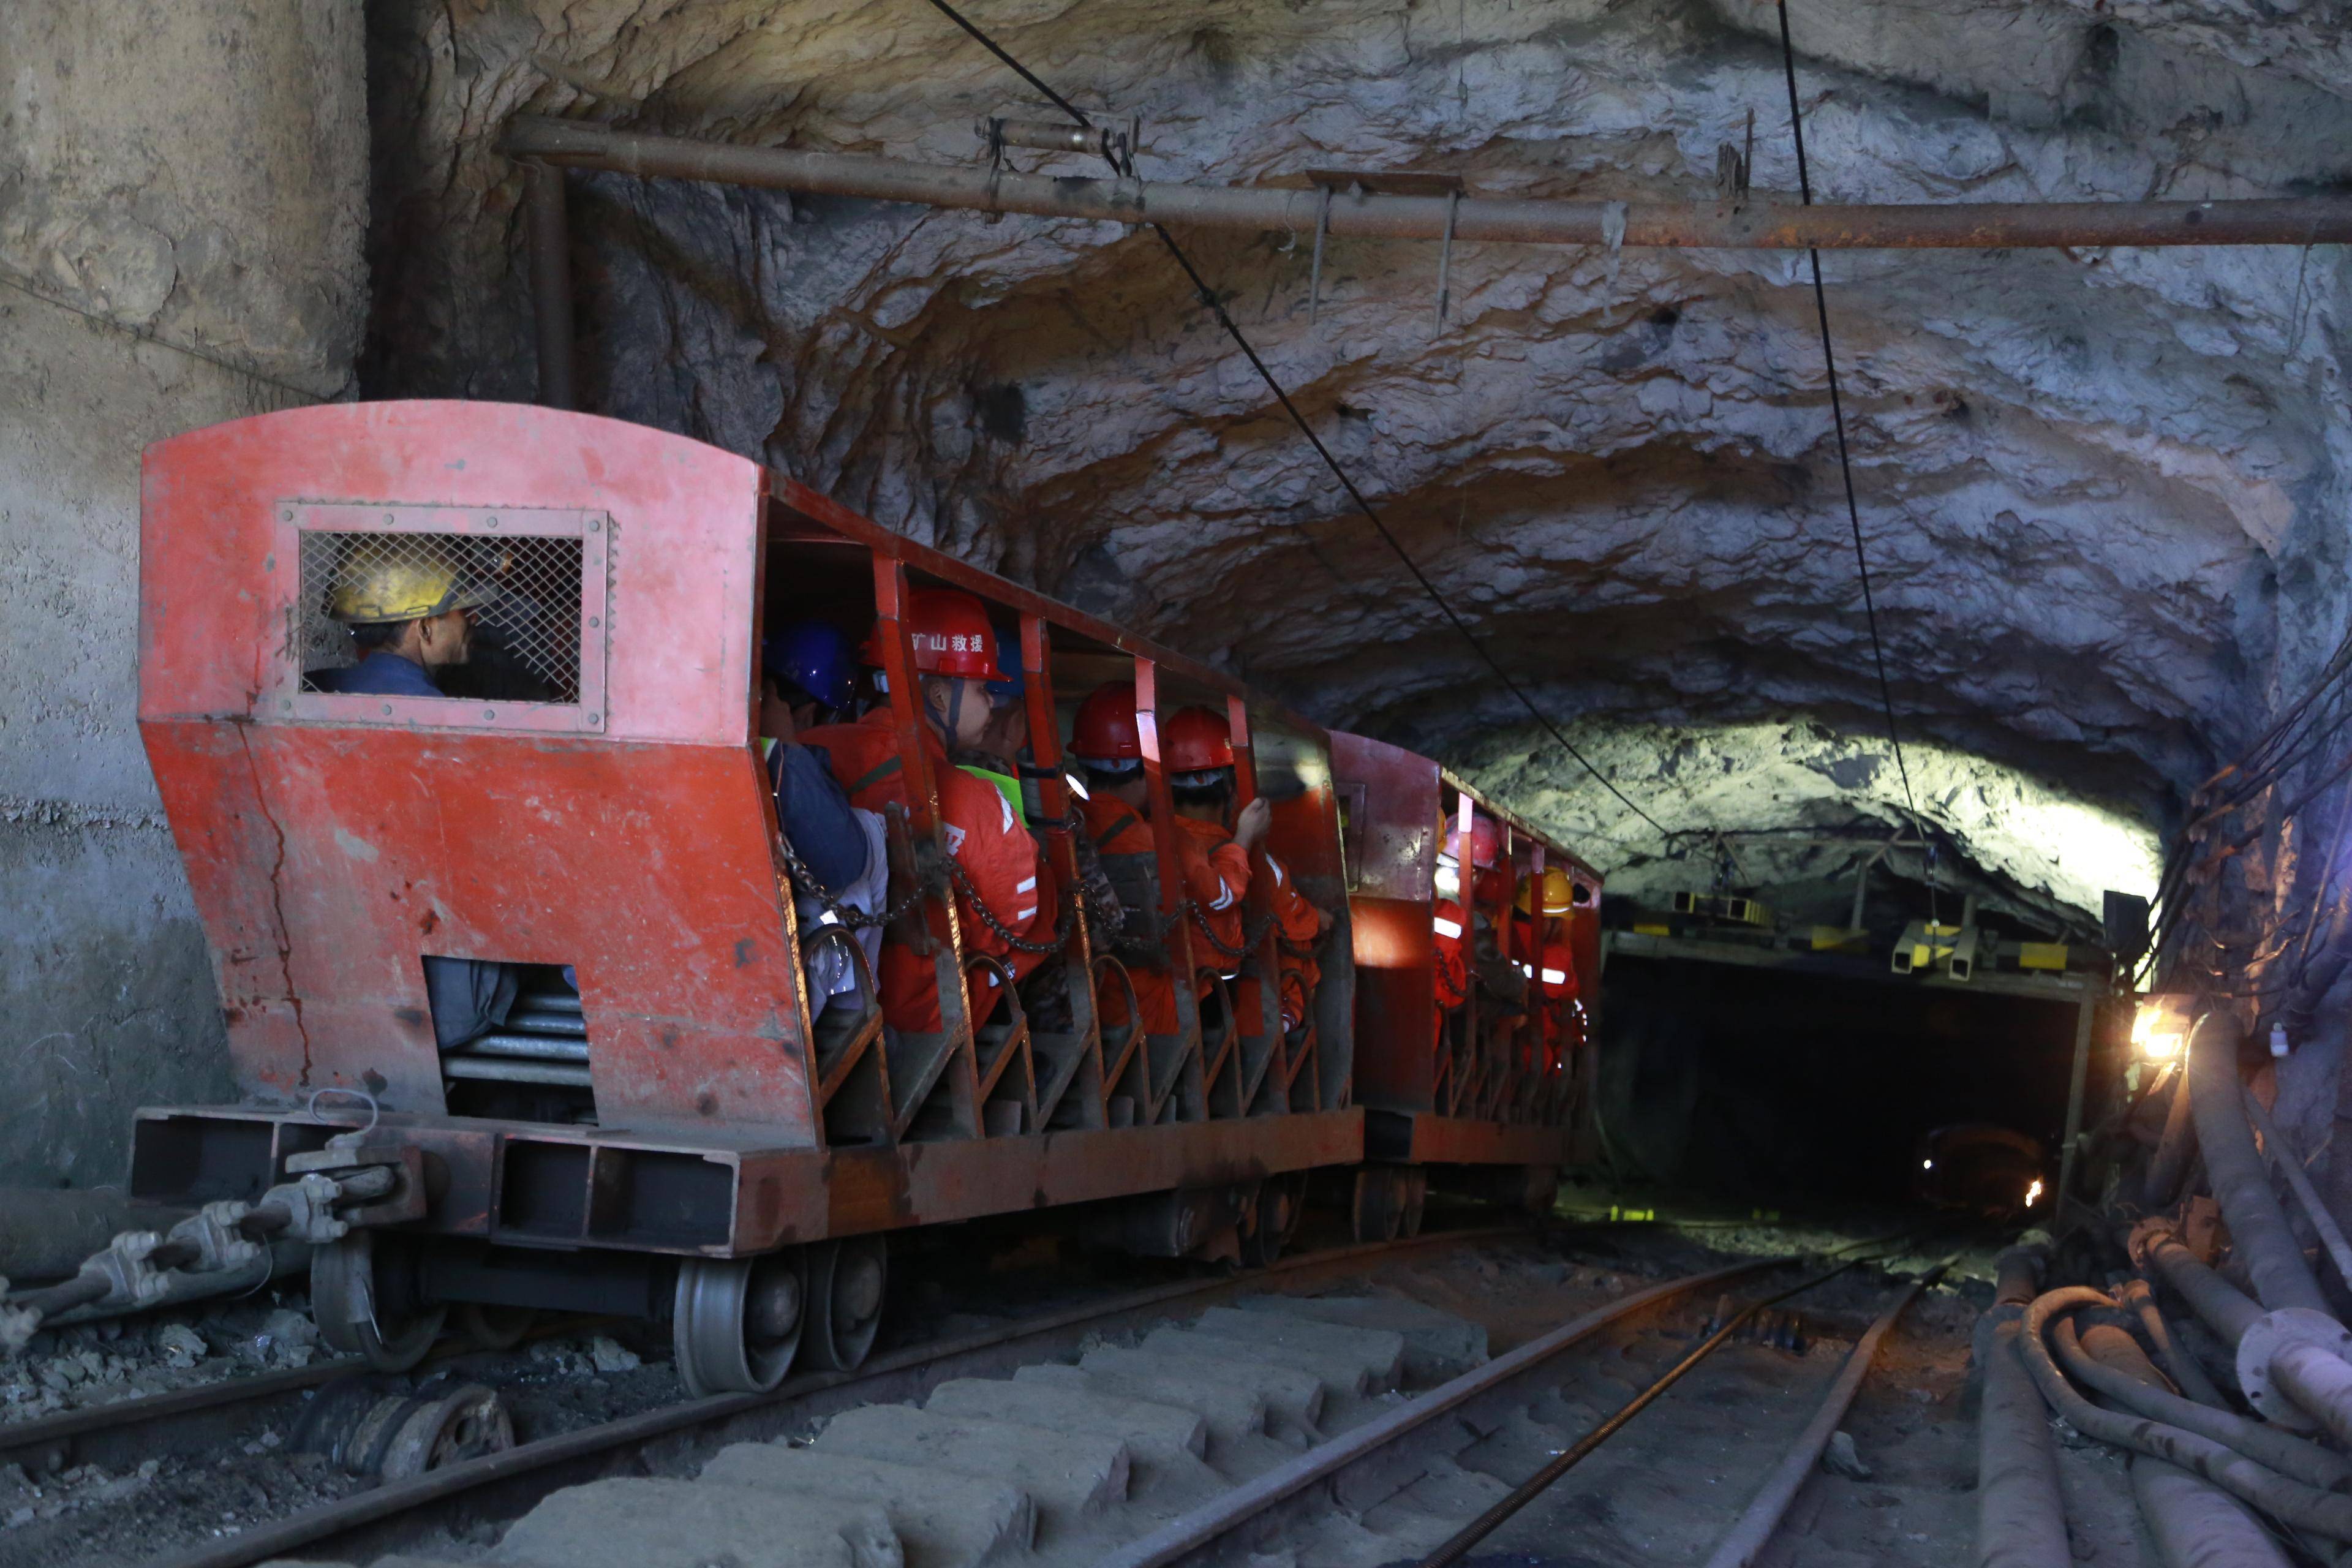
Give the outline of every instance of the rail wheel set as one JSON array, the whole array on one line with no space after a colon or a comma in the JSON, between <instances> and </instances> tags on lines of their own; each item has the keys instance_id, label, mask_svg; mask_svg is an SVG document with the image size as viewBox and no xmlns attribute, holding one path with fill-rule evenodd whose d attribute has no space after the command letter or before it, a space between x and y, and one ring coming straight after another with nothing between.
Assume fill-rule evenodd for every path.
<instances>
[{"instance_id":1,"label":"rail wheel set","mask_svg":"<svg viewBox=\"0 0 2352 1568\"><path fill-rule=\"evenodd\" d=\"M504 405L415 401L308 407L195 431L149 449L142 520L140 727L211 947L240 1103L143 1109L133 1128L132 1196L191 1212L168 1236L126 1236L86 1267L73 1307L92 1311L205 1295L307 1255L321 1335L386 1370L412 1364L452 1315L493 1342L535 1309L668 1320L685 1381L698 1392L768 1390L799 1364L854 1369L875 1340L893 1231L1044 1210L1089 1240L1148 1255L1267 1262L1283 1248L1316 1177L1346 1191L1360 1239L1412 1233L1431 1184L1546 1206L1558 1168L1588 1153L1600 879L1589 866L1409 751L1318 727L1213 669L908 540L757 464L688 439L591 416ZM1147 1032L1114 944L1074 907L1058 931L1056 1006L1032 1016L961 927L905 616L911 594L942 586L976 595L1020 653L1042 852L1062 888L1079 881L1059 740L1078 700L1102 683L1131 679L1148 720L1205 704L1228 719L1238 801L1270 804L1266 847L1331 921L1303 1022L1275 1011L1283 956L1269 924L1237 963L1195 945L1171 864L1160 879L1168 971L1203 976L1213 1003L1181 984L1176 1028ZM940 1027L914 1033L884 1023L869 973L845 995L811 994L810 950L843 934L803 915L757 731L759 647L770 626L813 616L873 639L909 791L889 825L891 930L935 974ZM324 609L348 563L394 543L471 562L499 590L485 614L535 682L531 699L335 692L308 678L341 636ZM437 960L517 977L502 1028L452 1044L427 970ZM1444 960L1468 924L1488 940L1450 1008ZM1171 820L1154 722L1139 725L1153 817ZM1488 866L1449 865L1448 828L1476 824ZM1516 1003L1481 974L1524 975Z\"/></svg>"}]
</instances>

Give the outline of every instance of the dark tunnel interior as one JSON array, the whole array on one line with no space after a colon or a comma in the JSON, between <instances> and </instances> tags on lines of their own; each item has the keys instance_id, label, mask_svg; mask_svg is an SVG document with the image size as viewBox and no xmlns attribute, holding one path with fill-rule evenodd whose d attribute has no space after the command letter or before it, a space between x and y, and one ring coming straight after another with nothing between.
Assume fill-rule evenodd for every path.
<instances>
[{"instance_id":1,"label":"dark tunnel interior","mask_svg":"<svg viewBox=\"0 0 2352 1568\"><path fill-rule=\"evenodd\" d=\"M1926 1195L1920 1156L1935 1130L1981 1122L2027 1135L2041 1145L2042 1178L2054 1187L2079 1013L2074 1003L1920 985L1899 977L1835 976L1690 961L1614 956L1606 973L1600 1115L1611 1162L1619 1171L1705 1200L1731 1204L1832 1202L1907 1204ZM2088 1100L2099 1104L2108 1065L2094 1051Z\"/></svg>"}]
</instances>

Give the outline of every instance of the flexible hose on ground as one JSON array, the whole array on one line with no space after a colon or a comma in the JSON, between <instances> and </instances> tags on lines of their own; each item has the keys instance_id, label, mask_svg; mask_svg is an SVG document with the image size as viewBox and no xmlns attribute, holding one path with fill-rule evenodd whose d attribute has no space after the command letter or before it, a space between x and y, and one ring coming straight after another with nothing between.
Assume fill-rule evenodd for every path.
<instances>
[{"instance_id":1,"label":"flexible hose on ground","mask_svg":"<svg viewBox=\"0 0 2352 1568\"><path fill-rule=\"evenodd\" d=\"M2352 1489L2352 1462L2275 1426L2194 1403L2172 1392L2126 1332L2103 1325L2084 1331L2078 1342L2073 1323L2062 1319L2051 1326L2051 1345L2068 1377L2126 1409L2231 1447L2292 1479L2324 1490Z\"/></svg>"},{"instance_id":2,"label":"flexible hose on ground","mask_svg":"<svg viewBox=\"0 0 2352 1568\"><path fill-rule=\"evenodd\" d=\"M2191 1099L2184 1071L2175 1081L2161 1137L2144 1173L2142 1184L2142 1205L2150 1212L2168 1209L2177 1200L2197 1147L2191 1110Z\"/></svg>"},{"instance_id":3,"label":"flexible hose on ground","mask_svg":"<svg viewBox=\"0 0 2352 1568\"><path fill-rule=\"evenodd\" d=\"M2125 1308L2136 1313L2164 1369L2184 1396L2216 1409L2229 1409L2228 1403L2196 1358L2179 1342L2155 1300L2154 1292L2144 1279L2125 1280L2116 1290L2116 1299Z\"/></svg>"},{"instance_id":4,"label":"flexible hose on ground","mask_svg":"<svg viewBox=\"0 0 2352 1568\"><path fill-rule=\"evenodd\" d=\"M2215 1010L2197 1021L2189 1039L2187 1077L2199 1144L2203 1152L2212 1192L2228 1224L2236 1253L2242 1257L2261 1303L2265 1309L2301 1308L2334 1315L2302 1254L2271 1184L2245 1112L2237 1067L2242 1031L2231 1016Z\"/></svg>"},{"instance_id":5,"label":"flexible hose on ground","mask_svg":"<svg viewBox=\"0 0 2352 1568\"><path fill-rule=\"evenodd\" d=\"M1993 1322L1984 1339L1985 1378L1979 1422L1978 1556L1980 1568L2073 1568L2055 1454L2044 1404L2018 1353L2021 1309Z\"/></svg>"},{"instance_id":6,"label":"flexible hose on ground","mask_svg":"<svg viewBox=\"0 0 2352 1568\"><path fill-rule=\"evenodd\" d=\"M2150 1236L2145 1246L2146 1259L2188 1303L2196 1316L2233 1349L2245 1333L2263 1315L2260 1306L2200 1261L2174 1237L2165 1232Z\"/></svg>"},{"instance_id":7,"label":"flexible hose on ground","mask_svg":"<svg viewBox=\"0 0 2352 1568\"><path fill-rule=\"evenodd\" d=\"M2221 1489L2190 1472L2145 1455L2135 1455L2129 1465L2133 1489L2164 1568L2288 1568L2289 1560L2242 1503Z\"/></svg>"},{"instance_id":8,"label":"flexible hose on ground","mask_svg":"<svg viewBox=\"0 0 2352 1568\"><path fill-rule=\"evenodd\" d=\"M2135 1494L2165 1568L2284 1568L2286 1559L2260 1523L2233 1497L2202 1478L2142 1454L2129 1461ZM2084 1331L2077 1353L2081 1359L2149 1393L2164 1391L2164 1380L2128 1332L2105 1325L2095 1325ZM2053 1341L2065 1357L2072 1336L2072 1323L2062 1319L2053 1325ZM2338 1468L2352 1468L2335 1456L2327 1456Z\"/></svg>"},{"instance_id":9,"label":"flexible hose on ground","mask_svg":"<svg viewBox=\"0 0 2352 1568\"><path fill-rule=\"evenodd\" d=\"M2084 1436L2190 1470L2274 1518L2337 1541L2352 1541L2352 1496L2326 1492L2294 1481L2220 1443L2168 1424L2098 1408L2074 1389L2054 1362L2045 1338L2052 1317L2078 1307L2115 1305L2105 1295L2087 1288L2071 1287L2046 1293L2025 1310L2016 1344L2035 1385L2053 1408Z\"/></svg>"}]
</instances>

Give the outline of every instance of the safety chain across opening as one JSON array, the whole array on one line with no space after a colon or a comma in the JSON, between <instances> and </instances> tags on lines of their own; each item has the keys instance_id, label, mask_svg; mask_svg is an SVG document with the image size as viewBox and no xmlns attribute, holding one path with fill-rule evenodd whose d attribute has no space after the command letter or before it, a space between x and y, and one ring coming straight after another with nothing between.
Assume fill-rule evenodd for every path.
<instances>
[{"instance_id":1,"label":"safety chain across opening","mask_svg":"<svg viewBox=\"0 0 2352 1568\"><path fill-rule=\"evenodd\" d=\"M961 864L951 857L946 862L950 879L975 913L991 931L1013 950L1035 955L1049 954L1062 951L1070 931L1075 904L1068 889L1057 889L1057 913L1055 937L1049 942L1030 942L1015 935L998 918L983 900Z\"/></svg>"},{"instance_id":2,"label":"safety chain across opening","mask_svg":"<svg viewBox=\"0 0 2352 1568\"><path fill-rule=\"evenodd\" d=\"M842 902L828 891L792 847L788 838L780 838L782 855L789 876L798 890L815 900L834 921L853 931L886 927L904 916L928 889L938 886L934 878L918 878L915 886L896 904L877 914L869 914Z\"/></svg>"},{"instance_id":3,"label":"safety chain across opening","mask_svg":"<svg viewBox=\"0 0 2352 1568\"><path fill-rule=\"evenodd\" d=\"M1181 901L1181 908L1190 915L1199 931L1213 950L1228 959L1236 960L1244 959L1255 951L1273 924L1275 917L1271 911L1261 917L1254 927L1245 925L1242 944L1230 947L1216 935L1197 900L1188 899Z\"/></svg>"}]
</instances>

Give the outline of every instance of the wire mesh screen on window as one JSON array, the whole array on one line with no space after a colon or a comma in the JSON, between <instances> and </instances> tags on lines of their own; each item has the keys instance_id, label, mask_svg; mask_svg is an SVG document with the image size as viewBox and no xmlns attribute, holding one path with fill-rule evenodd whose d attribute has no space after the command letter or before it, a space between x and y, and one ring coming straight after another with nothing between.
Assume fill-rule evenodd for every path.
<instances>
[{"instance_id":1,"label":"wire mesh screen on window","mask_svg":"<svg viewBox=\"0 0 2352 1568\"><path fill-rule=\"evenodd\" d=\"M579 701L582 598L582 541L575 537L491 537L449 534L306 531L300 536L301 690L324 691L318 676L359 662L375 640L397 641L400 625L438 606L470 608L474 623L469 657L463 666L444 666L434 672L441 690L453 697L573 704Z\"/></svg>"}]
</instances>

